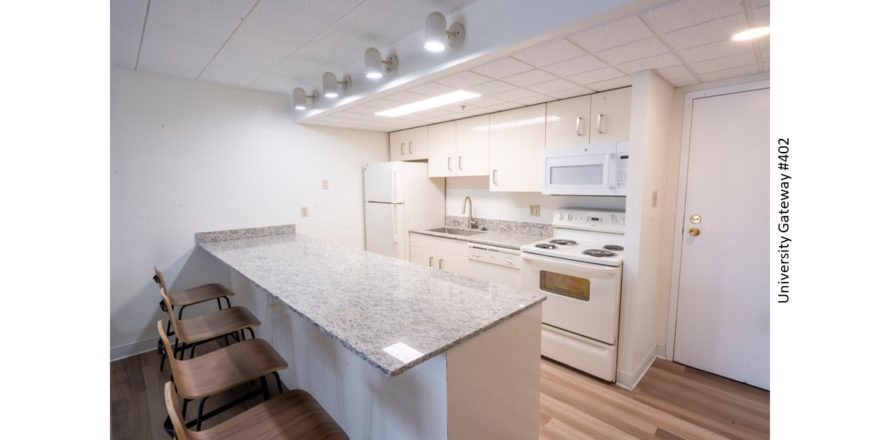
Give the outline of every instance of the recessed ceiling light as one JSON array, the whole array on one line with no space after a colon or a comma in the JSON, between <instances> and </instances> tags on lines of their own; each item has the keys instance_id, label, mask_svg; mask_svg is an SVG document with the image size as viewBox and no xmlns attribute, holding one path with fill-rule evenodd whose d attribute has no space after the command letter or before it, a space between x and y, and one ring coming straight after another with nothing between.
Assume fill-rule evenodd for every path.
<instances>
[{"instance_id":1,"label":"recessed ceiling light","mask_svg":"<svg viewBox=\"0 0 880 440\"><path fill-rule=\"evenodd\" d=\"M480 97L481 95L476 93L460 90L437 96L375 113L376 116L396 117L408 114L422 111L450 104Z\"/></svg>"},{"instance_id":2,"label":"recessed ceiling light","mask_svg":"<svg viewBox=\"0 0 880 440\"><path fill-rule=\"evenodd\" d=\"M750 28L733 35L732 38L733 41L747 41L755 39L769 35L770 31L769 27L764 26L762 27L756 27Z\"/></svg>"}]
</instances>

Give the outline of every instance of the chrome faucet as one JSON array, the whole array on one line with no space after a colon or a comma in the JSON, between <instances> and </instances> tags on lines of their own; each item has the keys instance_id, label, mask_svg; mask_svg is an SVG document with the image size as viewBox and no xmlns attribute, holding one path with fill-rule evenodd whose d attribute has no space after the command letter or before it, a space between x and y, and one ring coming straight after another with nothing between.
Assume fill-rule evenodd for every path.
<instances>
[{"instance_id":1,"label":"chrome faucet","mask_svg":"<svg viewBox=\"0 0 880 440\"><path fill-rule=\"evenodd\" d=\"M469 229L477 229L478 225L476 220L473 216L472 209L472 201L470 197L466 195L464 202L462 210L462 214L464 214L466 209L468 210L468 225Z\"/></svg>"}]
</instances>

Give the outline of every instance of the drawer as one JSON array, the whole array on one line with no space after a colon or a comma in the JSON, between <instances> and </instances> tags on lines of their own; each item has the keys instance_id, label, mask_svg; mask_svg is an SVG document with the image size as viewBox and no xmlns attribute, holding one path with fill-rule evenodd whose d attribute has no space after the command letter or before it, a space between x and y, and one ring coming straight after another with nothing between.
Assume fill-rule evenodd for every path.
<instances>
[{"instance_id":1,"label":"drawer","mask_svg":"<svg viewBox=\"0 0 880 440\"><path fill-rule=\"evenodd\" d=\"M468 257L468 242L454 239L438 238L438 247L440 255L453 255L465 257Z\"/></svg>"},{"instance_id":2,"label":"drawer","mask_svg":"<svg viewBox=\"0 0 880 440\"><path fill-rule=\"evenodd\" d=\"M490 246L486 246L471 244L468 248L468 257L472 260L515 269L519 269L521 264L520 256L518 251L495 248Z\"/></svg>"},{"instance_id":3,"label":"drawer","mask_svg":"<svg viewBox=\"0 0 880 440\"><path fill-rule=\"evenodd\" d=\"M441 239L434 237L420 234L416 233L410 233L410 246L435 250L437 249L438 243Z\"/></svg>"}]
</instances>

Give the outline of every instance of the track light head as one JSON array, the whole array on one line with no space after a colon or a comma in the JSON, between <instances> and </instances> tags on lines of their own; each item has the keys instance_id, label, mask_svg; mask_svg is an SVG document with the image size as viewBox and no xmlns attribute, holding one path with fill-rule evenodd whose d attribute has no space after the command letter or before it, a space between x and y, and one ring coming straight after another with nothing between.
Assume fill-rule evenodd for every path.
<instances>
[{"instance_id":1,"label":"track light head","mask_svg":"<svg viewBox=\"0 0 880 440\"><path fill-rule=\"evenodd\" d=\"M374 48L369 48L364 52L365 72L365 76L369 79L380 79L387 75L395 74L397 70L398 62L396 55L390 55L385 59L383 60L379 51Z\"/></svg>"},{"instance_id":2,"label":"track light head","mask_svg":"<svg viewBox=\"0 0 880 440\"><path fill-rule=\"evenodd\" d=\"M430 13L426 19L425 26L425 31L424 48L431 52L443 52L448 47L453 48L460 47L464 39L465 30L463 25L459 23L454 23L447 30L446 18L442 13L435 11Z\"/></svg>"}]
</instances>

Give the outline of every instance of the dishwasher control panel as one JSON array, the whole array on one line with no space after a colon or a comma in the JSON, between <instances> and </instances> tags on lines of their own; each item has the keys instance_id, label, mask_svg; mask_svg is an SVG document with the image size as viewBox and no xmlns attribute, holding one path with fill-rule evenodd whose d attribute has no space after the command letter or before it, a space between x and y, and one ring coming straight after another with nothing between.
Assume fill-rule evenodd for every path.
<instances>
[{"instance_id":1,"label":"dishwasher control panel","mask_svg":"<svg viewBox=\"0 0 880 440\"><path fill-rule=\"evenodd\" d=\"M506 249L477 244L468 244L468 256L470 260L512 268L516 269L520 269L520 252L517 250Z\"/></svg>"}]
</instances>

